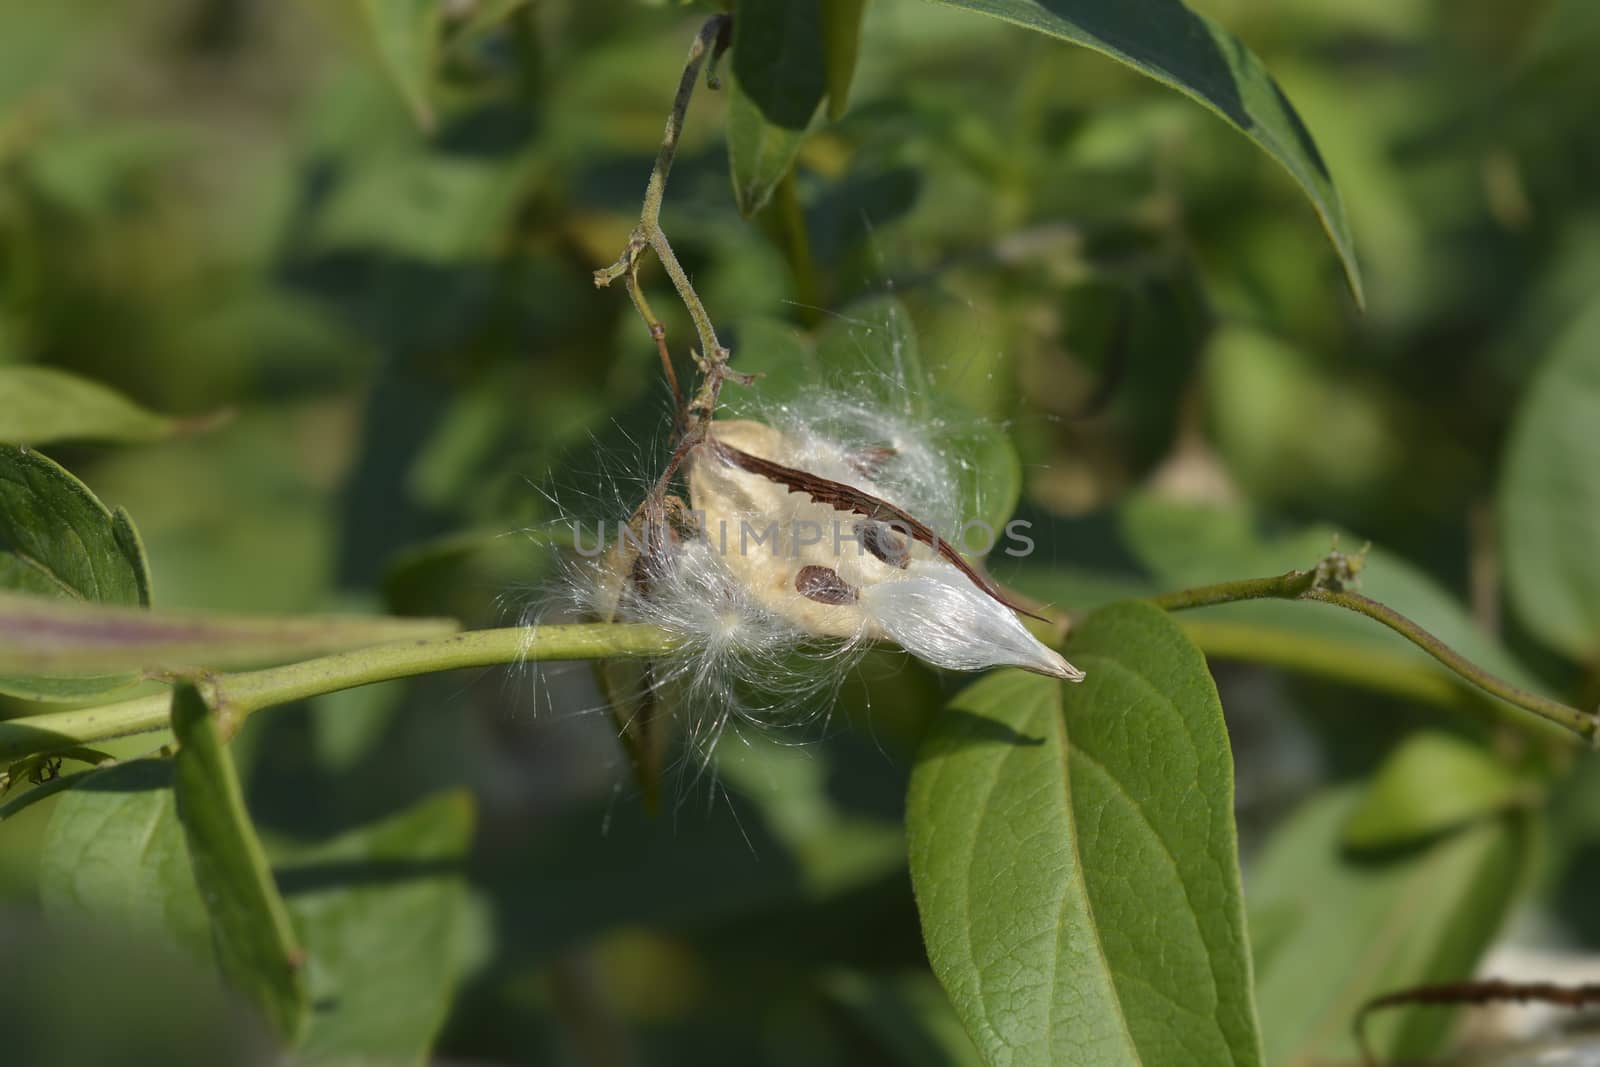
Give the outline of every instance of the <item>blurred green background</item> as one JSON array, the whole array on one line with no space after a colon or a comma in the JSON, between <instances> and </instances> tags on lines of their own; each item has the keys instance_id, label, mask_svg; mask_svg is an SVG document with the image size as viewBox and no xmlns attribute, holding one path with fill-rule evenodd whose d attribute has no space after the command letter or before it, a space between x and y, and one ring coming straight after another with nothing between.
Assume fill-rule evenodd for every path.
<instances>
[{"instance_id":1,"label":"blurred green background","mask_svg":"<svg viewBox=\"0 0 1600 1067\"><path fill-rule=\"evenodd\" d=\"M810 135L795 174L813 264L800 272L773 218L741 219L730 191L720 95L696 96L662 221L733 351L776 321L807 330L860 297L893 289L911 310L924 358L942 385L1013 432L1040 553L999 575L1077 608L1129 590L1263 574L1317 558L1334 526L1450 596L1544 683L1596 697L1595 662L1504 603L1496 504L1508 432L1533 373L1600 289L1600 17L1586 0L1208 0L1196 2L1259 53L1300 109L1343 191L1366 278L1368 309L1357 311L1314 213L1272 160L1192 102L1098 56L919 0L871 0L849 113ZM630 229L698 11L618 0L450 1L423 130L372 42L360 5L223 0L54 1L0 14L0 362L58 366L109 383L153 410L186 416L232 413L222 425L143 446L50 448L107 502L131 510L149 547L157 606L283 612L346 609L453 615L474 626L512 623L553 579L537 530L569 507L611 517L659 461L669 410L653 347L622 292L594 289L590 271L614 259ZM930 710L959 683L887 656L867 662L820 744L757 737L723 748L713 775L683 774L670 815L647 819L582 669L445 676L355 691L258 716L236 745L262 834L291 848L374 822L448 788L471 791L477 820L448 968L439 1056L467 1061L688 1064L935 1062L903 1017L936 1017L904 864L901 815L910 752ZM1438 714L1335 682L1220 660L1216 668L1236 741L1246 861L1286 804L1323 784L1366 775L1403 727ZM1558 814L1535 910L1562 944L1600 948L1600 925L1580 888L1600 865L1600 821L1573 802ZM35 938L36 870L53 800L0 827L0 886L20 938ZM657 269L647 287L681 357L693 332ZM33 958L71 958L50 945L10 957L0 988L27 986ZM1261 545L1314 523L1282 565Z\"/></svg>"}]
</instances>

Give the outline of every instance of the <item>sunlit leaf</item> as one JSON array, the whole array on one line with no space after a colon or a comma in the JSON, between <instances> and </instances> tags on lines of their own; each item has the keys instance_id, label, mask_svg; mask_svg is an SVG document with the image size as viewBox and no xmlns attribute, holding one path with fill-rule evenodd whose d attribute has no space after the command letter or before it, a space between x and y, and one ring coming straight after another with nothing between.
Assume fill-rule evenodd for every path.
<instances>
[{"instance_id":1,"label":"sunlit leaf","mask_svg":"<svg viewBox=\"0 0 1600 1067\"><path fill-rule=\"evenodd\" d=\"M1169 617L1143 604L1103 608L1076 630L1065 652L1088 676L1078 687L1012 671L993 675L962 693L938 718L918 757L908 801L911 871L930 959L973 1040L988 1061L1017 1064L1262 1063L1261 1044L1254 1013L1232 807L1232 762L1220 705L1203 659Z\"/></svg>"}]
</instances>

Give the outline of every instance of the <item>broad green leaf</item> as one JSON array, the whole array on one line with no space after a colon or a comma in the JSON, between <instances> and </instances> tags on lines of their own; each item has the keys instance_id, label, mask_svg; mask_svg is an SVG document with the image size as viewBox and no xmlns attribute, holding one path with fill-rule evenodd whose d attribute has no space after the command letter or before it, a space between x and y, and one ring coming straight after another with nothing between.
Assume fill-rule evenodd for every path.
<instances>
[{"instance_id":1,"label":"broad green leaf","mask_svg":"<svg viewBox=\"0 0 1600 1067\"><path fill-rule=\"evenodd\" d=\"M791 131L803 132L810 122L827 89L822 25L822 0L739 0L734 14L732 69L739 84L766 121Z\"/></svg>"},{"instance_id":2,"label":"broad green leaf","mask_svg":"<svg viewBox=\"0 0 1600 1067\"><path fill-rule=\"evenodd\" d=\"M1016 1064L1261 1063L1238 870L1231 757L1220 705L1202 656L1163 612L1137 603L1111 606L1090 616L1074 634L1065 652L1088 676L1078 687L1010 671L994 674L959 695L936 720L916 762L908 802L911 871L930 961L987 1062Z\"/></svg>"},{"instance_id":3,"label":"broad green leaf","mask_svg":"<svg viewBox=\"0 0 1600 1067\"><path fill-rule=\"evenodd\" d=\"M1252 139L1289 171L1314 206L1342 260L1356 302L1363 300L1359 268L1340 196L1313 138L1277 83L1242 42L1208 18L1196 13L1177 0L992 0L932 0L940 3L996 18L1099 51L1197 100Z\"/></svg>"},{"instance_id":4,"label":"broad green leaf","mask_svg":"<svg viewBox=\"0 0 1600 1067\"><path fill-rule=\"evenodd\" d=\"M176 945L198 959L211 959L210 933L204 907L193 877L181 827L175 817L172 762L160 759L140 759L95 770L57 801L47 829L39 876L40 899L47 916L61 927L91 924L112 927L165 944Z\"/></svg>"},{"instance_id":5,"label":"broad green leaf","mask_svg":"<svg viewBox=\"0 0 1600 1067\"><path fill-rule=\"evenodd\" d=\"M252 616L148 611L58 600L45 597L0 592L0 670L45 672L54 677L133 670L149 671L228 667L294 659L321 652L444 635L459 628L453 620L400 618L381 616Z\"/></svg>"},{"instance_id":6,"label":"broad green leaf","mask_svg":"<svg viewBox=\"0 0 1600 1067\"><path fill-rule=\"evenodd\" d=\"M30 449L0 443L0 592L26 593L61 599L130 606L146 606L150 599L148 564L138 535L125 511L109 511L82 483L53 461ZM17 670L17 675L0 675L0 693L33 699L77 700L131 684L137 679L128 675L66 679L41 676L38 664L11 664L0 671Z\"/></svg>"},{"instance_id":7,"label":"broad green leaf","mask_svg":"<svg viewBox=\"0 0 1600 1067\"><path fill-rule=\"evenodd\" d=\"M977 1067L983 1062L955 1014L944 991L931 976L921 971L887 976L848 971L831 976L825 983L825 991L840 1005L903 1067Z\"/></svg>"},{"instance_id":8,"label":"broad green leaf","mask_svg":"<svg viewBox=\"0 0 1600 1067\"><path fill-rule=\"evenodd\" d=\"M1600 653L1600 482L1595 473L1600 467L1600 324L1600 303L1595 303L1561 337L1519 405L1509 440L1498 503L1504 546L1507 592L1519 619L1533 634L1576 659L1590 660Z\"/></svg>"},{"instance_id":9,"label":"broad green leaf","mask_svg":"<svg viewBox=\"0 0 1600 1067\"><path fill-rule=\"evenodd\" d=\"M279 876L291 915L309 953L307 972L315 1009L302 1048L310 1056L338 1059L364 1058L383 1063L422 1063L445 1018L458 976L464 934L462 869L472 833L473 809L469 795L454 793L434 797L380 823L351 832L279 866Z\"/></svg>"},{"instance_id":10,"label":"broad green leaf","mask_svg":"<svg viewBox=\"0 0 1600 1067\"><path fill-rule=\"evenodd\" d=\"M141 442L160 439L183 429L186 421L150 412L109 387L55 368L38 366L0 365L0 442L21 445L39 445L63 440Z\"/></svg>"},{"instance_id":11,"label":"broad green leaf","mask_svg":"<svg viewBox=\"0 0 1600 1067\"><path fill-rule=\"evenodd\" d=\"M442 5L436 0L358 0L377 52L386 70L419 124L425 130L431 130L436 122L432 96L435 63L439 42Z\"/></svg>"},{"instance_id":12,"label":"broad green leaf","mask_svg":"<svg viewBox=\"0 0 1600 1067\"><path fill-rule=\"evenodd\" d=\"M732 48L733 87L727 124L730 162L736 200L742 214L748 217L760 210L791 167L809 125L827 89L828 70L824 47L823 0L741 0L735 12Z\"/></svg>"},{"instance_id":13,"label":"broad green leaf","mask_svg":"<svg viewBox=\"0 0 1600 1067\"><path fill-rule=\"evenodd\" d=\"M1350 1033L1355 1012L1372 996L1419 984L1468 978L1515 901L1533 854L1531 824L1523 815L1502 815L1410 849L1356 852L1341 845L1342 832L1362 794L1348 787L1313 800L1281 826L1250 873L1249 911L1259 1006L1269 1062L1286 1067L1361 1060ZM1433 1006L1384 1012L1371 1018L1367 1029L1381 1063L1427 1059L1446 1035L1452 1013Z\"/></svg>"},{"instance_id":14,"label":"broad green leaf","mask_svg":"<svg viewBox=\"0 0 1600 1067\"><path fill-rule=\"evenodd\" d=\"M820 19L824 50L824 62L829 119L838 120L846 112L849 92L854 76L866 0L821 0Z\"/></svg>"},{"instance_id":15,"label":"broad green leaf","mask_svg":"<svg viewBox=\"0 0 1600 1067\"><path fill-rule=\"evenodd\" d=\"M174 794L194 877L209 915L216 958L224 977L260 1009L281 1036L292 1043L301 1032L309 1010L303 953L245 805L242 789L230 755L220 741L210 709L194 685L184 682L174 688L172 703L172 730L181 747L174 761Z\"/></svg>"},{"instance_id":16,"label":"broad green leaf","mask_svg":"<svg viewBox=\"0 0 1600 1067\"><path fill-rule=\"evenodd\" d=\"M1426 730L1411 736L1383 762L1344 828L1344 843L1353 848L1378 848L1409 844L1484 816L1499 813L1520 800L1523 793L1515 776L1477 745L1453 735Z\"/></svg>"},{"instance_id":17,"label":"broad green leaf","mask_svg":"<svg viewBox=\"0 0 1600 1067\"><path fill-rule=\"evenodd\" d=\"M149 603L147 566L125 515L111 512L79 481L53 461L29 449L0 444L0 589L111 604L144 605Z\"/></svg>"},{"instance_id":18,"label":"broad green leaf","mask_svg":"<svg viewBox=\"0 0 1600 1067\"><path fill-rule=\"evenodd\" d=\"M727 130L730 171L737 207L745 218L751 217L764 208L778 185L793 165L805 136L804 129L792 130L765 120L759 108L744 91L735 77L730 87Z\"/></svg>"}]
</instances>

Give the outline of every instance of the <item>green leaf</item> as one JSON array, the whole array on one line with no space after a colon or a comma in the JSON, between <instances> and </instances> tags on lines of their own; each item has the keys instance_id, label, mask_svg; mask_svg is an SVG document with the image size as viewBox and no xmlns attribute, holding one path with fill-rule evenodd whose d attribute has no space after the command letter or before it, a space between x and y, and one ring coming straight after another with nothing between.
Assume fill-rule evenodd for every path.
<instances>
[{"instance_id":1,"label":"green leaf","mask_svg":"<svg viewBox=\"0 0 1600 1067\"><path fill-rule=\"evenodd\" d=\"M192 874L181 827L174 816L173 765L166 759L139 759L93 771L57 801L46 832L39 870L40 901L48 918L60 926L102 925L179 947L198 959L210 960L210 932L204 908Z\"/></svg>"},{"instance_id":2,"label":"green leaf","mask_svg":"<svg viewBox=\"0 0 1600 1067\"><path fill-rule=\"evenodd\" d=\"M361 9L378 54L386 70L419 124L425 130L431 130L435 123L435 113L431 102L435 63L440 35L442 5L436 0L360 0Z\"/></svg>"},{"instance_id":3,"label":"green leaf","mask_svg":"<svg viewBox=\"0 0 1600 1067\"><path fill-rule=\"evenodd\" d=\"M194 685L185 682L175 686L172 703L172 730L181 747L174 761L174 794L189 853L193 875L209 914L217 962L226 979L260 1009L281 1036L292 1043L303 1029L309 1009L303 952L299 946L285 906L245 806L243 794L232 760L219 738L210 709Z\"/></svg>"},{"instance_id":4,"label":"green leaf","mask_svg":"<svg viewBox=\"0 0 1600 1067\"><path fill-rule=\"evenodd\" d=\"M792 130L766 121L759 108L743 90L735 77L730 88L727 130L730 170L736 203L742 216L750 218L766 206L774 191L793 165L805 136L804 129Z\"/></svg>"},{"instance_id":5,"label":"green leaf","mask_svg":"<svg viewBox=\"0 0 1600 1067\"><path fill-rule=\"evenodd\" d=\"M1600 654L1600 481L1594 476L1600 462L1600 303L1595 303L1562 335L1519 405L1510 435L1498 505L1504 544L1507 592L1519 619L1533 634L1576 659L1591 660Z\"/></svg>"},{"instance_id":6,"label":"green leaf","mask_svg":"<svg viewBox=\"0 0 1600 1067\"><path fill-rule=\"evenodd\" d=\"M146 442L160 439L184 429L185 421L150 412L109 387L57 369L42 366L0 365L0 394L6 401L0 408L0 442L22 445L36 445L65 440L129 442Z\"/></svg>"},{"instance_id":7,"label":"green leaf","mask_svg":"<svg viewBox=\"0 0 1600 1067\"><path fill-rule=\"evenodd\" d=\"M790 170L811 121L826 91L828 74L823 31L823 0L741 0L735 12L732 48L733 83L728 116L729 156L736 201L745 218L754 215L768 202L776 186Z\"/></svg>"},{"instance_id":8,"label":"green leaf","mask_svg":"<svg viewBox=\"0 0 1600 1067\"><path fill-rule=\"evenodd\" d=\"M1288 170L1313 204L1342 260L1356 302L1364 300L1358 265L1340 197L1325 163L1310 134L1280 87L1242 42L1209 19L1190 10L1177 0L1000 0L932 0L942 4L990 16L1101 52L1199 101L1252 139Z\"/></svg>"},{"instance_id":9,"label":"green leaf","mask_svg":"<svg viewBox=\"0 0 1600 1067\"><path fill-rule=\"evenodd\" d=\"M1503 810L1519 801L1523 793L1515 776L1478 746L1456 736L1434 731L1425 731L1412 735L1383 762L1344 828L1344 843L1353 848L1380 848L1408 844Z\"/></svg>"},{"instance_id":10,"label":"green leaf","mask_svg":"<svg viewBox=\"0 0 1600 1067\"><path fill-rule=\"evenodd\" d=\"M125 518L113 514L79 481L53 461L29 449L0 444L0 589L112 604L139 605L148 604L148 579L145 560L128 537L132 527Z\"/></svg>"},{"instance_id":11,"label":"green leaf","mask_svg":"<svg viewBox=\"0 0 1600 1067\"><path fill-rule=\"evenodd\" d=\"M420 1061L444 1018L456 981L464 933L461 865L470 840L472 817L470 797L453 793L428 800L403 813L288 857L276 857L277 880L306 953L303 971L314 1008L300 1046L307 1055L373 1059L383 1062ZM92 924L112 926L183 948L196 957L210 960L215 943L175 810L173 761L146 759L101 769L58 801L47 833L40 874L41 898L48 917L61 926Z\"/></svg>"},{"instance_id":12,"label":"green leaf","mask_svg":"<svg viewBox=\"0 0 1600 1067\"><path fill-rule=\"evenodd\" d=\"M822 26L822 0L739 0L734 15L732 67L736 80L766 121L790 131L803 132L809 124L826 91L827 79Z\"/></svg>"},{"instance_id":13,"label":"green leaf","mask_svg":"<svg viewBox=\"0 0 1600 1067\"><path fill-rule=\"evenodd\" d=\"M471 837L474 811L469 794L451 793L431 798L385 821L354 831L280 866L279 876L295 923L309 952L308 975L316 1008L302 1046L307 1055L334 1058L366 1057L381 1062L422 1062L443 1023L458 977L465 931L462 868Z\"/></svg>"},{"instance_id":14,"label":"green leaf","mask_svg":"<svg viewBox=\"0 0 1600 1067\"><path fill-rule=\"evenodd\" d=\"M0 592L0 670L43 672L62 681L75 674L100 675L119 670L156 671L225 667L288 661L318 653L449 634L458 628L454 620L397 618L382 616L243 616L196 613L161 613Z\"/></svg>"},{"instance_id":15,"label":"green leaf","mask_svg":"<svg viewBox=\"0 0 1600 1067\"><path fill-rule=\"evenodd\" d=\"M1358 1007L1373 996L1422 983L1458 980L1471 974L1517 897L1534 852L1530 821L1515 813L1480 822L1416 848L1371 853L1351 852L1340 843L1343 831L1362 794L1358 788L1328 793L1306 805L1279 828L1250 873L1249 911L1259 1006L1269 1061L1278 1065L1361 1061L1350 1033ZM1396 1010L1373 1016L1367 1027L1380 1062L1408 1062L1429 1058L1446 1036L1452 1013L1432 1006Z\"/></svg>"},{"instance_id":16,"label":"green leaf","mask_svg":"<svg viewBox=\"0 0 1600 1067\"><path fill-rule=\"evenodd\" d=\"M0 443L0 592L26 593L62 599L131 606L148 605L150 597L148 564L136 530L125 511L110 512L82 483L53 461L29 449ZM40 677L41 665L14 662L0 670L18 670L18 675L0 675L0 693L34 699L76 700L89 697L134 683L133 675L67 679Z\"/></svg>"},{"instance_id":17,"label":"green leaf","mask_svg":"<svg viewBox=\"0 0 1600 1067\"><path fill-rule=\"evenodd\" d=\"M824 51L825 81L828 100L829 119L837 120L846 113L849 92L854 76L859 47L861 24L865 8L865 0L821 0L820 20Z\"/></svg>"},{"instance_id":18,"label":"green leaf","mask_svg":"<svg viewBox=\"0 0 1600 1067\"><path fill-rule=\"evenodd\" d=\"M998 672L962 693L935 722L913 772L908 807L911 871L930 961L986 1060L1016 1064L1261 1063L1238 871L1231 756L1220 705L1202 656L1163 612L1136 602L1095 612L1074 634L1065 652L1088 676L1076 687L1017 672Z\"/></svg>"}]
</instances>

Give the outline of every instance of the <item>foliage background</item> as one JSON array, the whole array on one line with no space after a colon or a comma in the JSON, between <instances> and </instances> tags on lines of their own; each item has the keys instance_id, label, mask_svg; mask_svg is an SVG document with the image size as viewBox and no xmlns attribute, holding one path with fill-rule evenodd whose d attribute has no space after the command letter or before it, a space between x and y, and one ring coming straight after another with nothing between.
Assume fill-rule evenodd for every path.
<instances>
[{"instance_id":1,"label":"foliage background","mask_svg":"<svg viewBox=\"0 0 1600 1067\"><path fill-rule=\"evenodd\" d=\"M799 272L776 210L744 221L730 193L721 96L696 98L663 221L734 350L780 321L800 329L890 286L911 310L925 359L942 386L1009 427L1025 464L1024 514L1045 530L1038 556L1002 577L1076 607L1143 590L1263 573L1316 559L1334 525L1413 576L1449 620L1468 614L1523 676L1596 702L1600 620L1553 604L1600 589L1595 510L1507 470L1507 439L1542 365L1600 291L1599 22L1582 0L1513 6L1486 0L1214 0L1199 4L1262 55L1305 117L1342 188L1366 276L1367 312L1357 313L1315 216L1273 162L1193 103L1093 54L913 0L873 0L849 112L806 140L796 176L813 266ZM111 384L151 409L188 417L232 411L226 424L136 447L61 446L50 453L136 517L152 558L158 606L281 612L360 608L506 624L551 576L547 552L521 532L555 516L551 495L611 514L659 453L667 409L653 350L622 294L589 282L626 240L695 15L620 0L454 5L422 133L358 6L164 0L133 6L62 0L0 15L0 363L49 364ZM361 689L257 718L235 744L251 812L274 848L307 848L453 789L469 793L476 820L450 924L408 996L442 1014L440 1055L511 1062L781 1063L927 1061L940 1034L964 1056L925 964L904 861L903 801L913 745L955 681L890 658L869 664L822 744L795 749L783 738L727 747L667 819L643 817L603 717L566 713L587 699L579 673L555 673L541 713L526 674L488 672ZM1235 746L1247 876L1284 810L1340 784L1366 779L1410 727L1458 727L1436 708L1353 684L1371 648L1355 640L1317 674L1214 659ZM116 1015L144 949L58 943L32 919L51 800L0 826L0 944L30 945L0 980L0 1006L39 1033L122 1043L193 1015L177 1002ZM1525 937L1600 948L1600 926L1584 892L1600 862L1594 774L1568 776L1542 820L1548 844L1523 897ZM1579 569L1549 576L1549 546L1518 560L1511 524L1570 530ZM1577 402L1559 414L1580 465L1600 410ZM657 272L652 300L676 340L692 334ZM1267 1028L1302 999L1262 989ZM1468 923L1488 938L1510 904ZM34 994L66 1021L21 1007Z\"/></svg>"}]
</instances>

